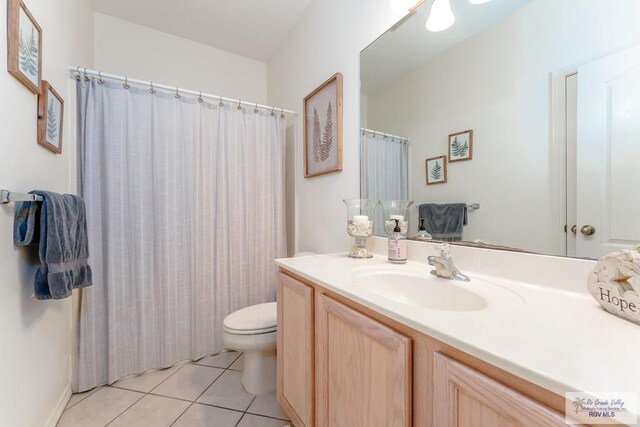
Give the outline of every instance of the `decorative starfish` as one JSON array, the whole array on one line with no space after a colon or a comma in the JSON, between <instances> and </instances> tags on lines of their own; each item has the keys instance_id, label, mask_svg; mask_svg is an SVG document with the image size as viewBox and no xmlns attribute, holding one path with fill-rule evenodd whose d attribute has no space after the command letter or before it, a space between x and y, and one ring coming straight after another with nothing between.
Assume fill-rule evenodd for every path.
<instances>
[{"instance_id":1,"label":"decorative starfish","mask_svg":"<svg viewBox=\"0 0 640 427\"><path fill-rule=\"evenodd\" d=\"M620 296L624 296L625 293L629 291L633 291L633 287L629 281L632 277L624 274L619 270L621 269L616 269L616 276L611 280L614 286L617 286Z\"/></svg>"}]
</instances>

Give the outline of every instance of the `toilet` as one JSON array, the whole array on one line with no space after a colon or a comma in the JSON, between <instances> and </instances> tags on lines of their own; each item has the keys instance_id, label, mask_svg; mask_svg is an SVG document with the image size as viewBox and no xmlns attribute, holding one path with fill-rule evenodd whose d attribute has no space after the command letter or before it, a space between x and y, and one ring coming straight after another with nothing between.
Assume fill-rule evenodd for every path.
<instances>
[{"instance_id":1,"label":"toilet","mask_svg":"<svg viewBox=\"0 0 640 427\"><path fill-rule=\"evenodd\" d=\"M276 366L277 310L276 301L247 307L229 314L223 321L223 340L227 348L244 353L244 365L241 382L245 390L252 395L259 395L271 392L276 389Z\"/></svg>"},{"instance_id":2,"label":"toilet","mask_svg":"<svg viewBox=\"0 0 640 427\"><path fill-rule=\"evenodd\" d=\"M223 340L227 348L244 353L244 365L241 382L245 390L252 395L262 395L276 390L276 369L277 325L277 302L271 302L251 306L238 310L226 316L223 322ZM294 257L316 255L312 252L301 252Z\"/></svg>"}]
</instances>

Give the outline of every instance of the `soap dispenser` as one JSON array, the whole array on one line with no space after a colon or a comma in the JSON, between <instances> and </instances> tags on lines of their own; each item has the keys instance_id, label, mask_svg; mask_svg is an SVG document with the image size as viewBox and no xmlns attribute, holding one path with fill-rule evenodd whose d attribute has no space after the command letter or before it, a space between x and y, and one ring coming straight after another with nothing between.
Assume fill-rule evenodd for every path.
<instances>
[{"instance_id":1,"label":"soap dispenser","mask_svg":"<svg viewBox=\"0 0 640 427\"><path fill-rule=\"evenodd\" d=\"M406 263L407 259L407 242L406 238L402 235L401 231L402 231L399 223L399 219L393 219L395 222L395 226L393 230L393 234L389 236L388 241L388 258L389 262L397 264L402 264Z\"/></svg>"},{"instance_id":2,"label":"soap dispenser","mask_svg":"<svg viewBox=\"0 0 640 427\"><path fill-rule=\"evenodd\" d=\"M426 230L426 228L424 224L425 220L424 218L419 218L420 224L418 233L414 236L416 239L425 240L432 240L433 238Z\"/></svg>"}]
</instances>

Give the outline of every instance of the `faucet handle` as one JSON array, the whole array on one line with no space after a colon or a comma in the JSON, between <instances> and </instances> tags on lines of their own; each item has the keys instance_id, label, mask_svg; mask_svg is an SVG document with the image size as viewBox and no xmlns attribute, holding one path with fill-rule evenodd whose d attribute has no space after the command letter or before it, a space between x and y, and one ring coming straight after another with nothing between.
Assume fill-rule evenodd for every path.
<instances>
[{"instance_id":1,"label":"faucet handle","mask_svg":"<svg viewBox=\"0 0 640 427\"><path fill-rule=\"evenodd\" d=\"M442 243L438 245L437 244L436 249L439 253L440 257L445 258L450 258L450 245L447 243Z\"/></svg>"}]
</instances>

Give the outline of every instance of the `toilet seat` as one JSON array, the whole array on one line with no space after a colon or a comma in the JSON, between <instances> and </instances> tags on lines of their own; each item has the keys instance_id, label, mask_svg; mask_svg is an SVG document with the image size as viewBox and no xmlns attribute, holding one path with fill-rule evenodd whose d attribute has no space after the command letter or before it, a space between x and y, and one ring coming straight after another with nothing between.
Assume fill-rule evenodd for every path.
<instances>
[{"instance_id":1,"label":"toilet seat","mask_svg":"<svg viewBox=\"0 0 640 427\"><path fill-rule=\"evenodd\" d=\"M277 327L268 328L259 330L237 330L229 328L225 326L223 326L223 330L228 333L230 334L239 335L256 335L269 333L277 331Z\"/></svg>"},{"instance_id":2,"label":"toilet seat","mask_svg":"<svg viewBox=\"0 0 640 427\"><path fill-rule=\"evenodd\" d=\"M223 327L224 331L230 334L241 335L256 335L270 333L276 331L277 327L277 302L258 304L241 309L230 314L223 320Z\"/></svg>"}]
</instances>

